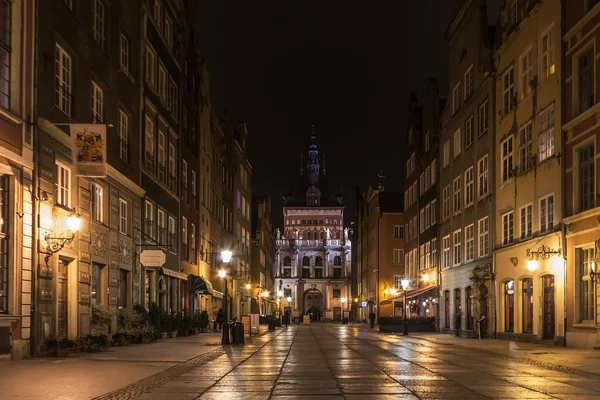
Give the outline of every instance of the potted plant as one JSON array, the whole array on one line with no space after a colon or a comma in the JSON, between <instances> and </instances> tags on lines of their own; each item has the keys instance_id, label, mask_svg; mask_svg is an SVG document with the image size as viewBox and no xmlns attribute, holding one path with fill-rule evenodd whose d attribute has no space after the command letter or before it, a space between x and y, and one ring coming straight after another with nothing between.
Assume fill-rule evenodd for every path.
<instances>
[{"instance_id":1,"label":"potted plant","mask_svg":"<svg viewBox=\"0 0 600 400\"><path fill-rule=\"evenodd\" d=\"M208 331L209 321L209 316L206 310L203 310L200 314L200 326L201 332L206 332Z\"/></svg>"},{"instance_id":2,"label":"potted plant","mask_svg":"<svg viewBox=\"0 0 600 400\"><path fill-rule=\"evenodd\" d=\"M171 320L170 316L166 313L162 313L160 319L160 328L161 338L164 339L167 337L168 333L172 331L171 326Z\"/></svg>"},{"instance_id":3,"label":"potted plant","mask_svg":"<svg viewBox=\"0 0 600 400\"><path fill-rule=\"evenodd\" d=\"M68 357L71 349L74 347L75 343L74 341L70 340L63 334L59 334L58 336L50 336L50 338L45 341L45 348L46 346L48 356L55 357Z\"/></svg>"},{"instance_id":4,"label":"potted plant","mask_svg":"<svg viewBox=\"0 0 600 400\"><path fill-rule=\"evenodd\" d=\"M178 313L176 313L176 312L172 314L171 319L171 337L173 338L177 337L177 335L181 325L181 319Z\"/></svg>"},{"instance_id":5,"label":"potted plant","mask_svg":"<svg viewBox=\"0 0 600 400\"><path fill-rule=\"evenodd\" d=\"M147 323L146 323L139 328L139 332L142 344L149 344L152 340L154 333L154 328L151 324Z\"/></svg>"}]
</instances>

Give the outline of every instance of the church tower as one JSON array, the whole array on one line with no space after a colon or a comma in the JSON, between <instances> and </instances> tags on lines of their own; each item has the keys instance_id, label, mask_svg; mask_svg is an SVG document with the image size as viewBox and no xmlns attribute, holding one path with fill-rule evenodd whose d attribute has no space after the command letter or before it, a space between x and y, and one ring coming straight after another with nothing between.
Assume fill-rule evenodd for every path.
<instances>
[{"instance_id":1,"label":"church tower","mask_svg":"<svg viewBox=\"0 0 600 400\"><path fill-rule=\"evenodd\" d=\"M320 206L321 192L317 185L319 181L320 173L319 153L317 148L315 132L313 124L312 128L311 139L311 143L309 147L308 158L308 163L306 169L310 186L306 192L306 200L307 206Z\"/></svg>"}]
</instances>

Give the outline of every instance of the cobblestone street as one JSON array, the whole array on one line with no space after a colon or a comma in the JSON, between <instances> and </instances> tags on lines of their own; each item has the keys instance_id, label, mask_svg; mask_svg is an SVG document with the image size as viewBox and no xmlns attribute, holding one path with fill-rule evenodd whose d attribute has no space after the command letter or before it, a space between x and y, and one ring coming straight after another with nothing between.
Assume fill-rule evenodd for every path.
<instances>
[{"instance_id":1,"label":"cobblestone street","mask_svg":"<svg viewBox=\"0 0 600 400\"><path fill-rule=\"evenodd\" d=\"M583 400L600 398L600 352L494 340L461 339L439 334L415 334L408 337L382 335L358 325L345 326L325 323L306 326L293 326L247 340L247 345L224 348L213 345L219 340L217 335L174 339L145 346L134 346L91 355L72 357L65 360L41 359L18 362L0 380L2 398L49 399L132 399L147 400L170 399L283 399L322 398L337 399L470 399L501 398L524 399L572 399ZM26 384L21 380L33 375L38 378Z\"/></svg>"}]
</instances>

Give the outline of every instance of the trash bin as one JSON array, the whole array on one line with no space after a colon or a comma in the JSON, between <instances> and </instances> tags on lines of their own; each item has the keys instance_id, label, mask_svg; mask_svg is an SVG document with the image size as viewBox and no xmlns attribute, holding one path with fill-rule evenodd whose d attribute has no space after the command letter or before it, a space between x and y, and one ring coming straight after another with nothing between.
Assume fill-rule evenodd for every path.
<instances>
[{"instance_id":1,"label":"trash bin","mask_svg":"<svg viewBox=\"0 0 600 400\"><path fill-rule=\"evenodd\" d=\"M232 338L231 343L234 344L245 344L244 341L244 327L243 323L237 322L235 322L231 324L231 336Z\"/></svg>"},{"instance_id":2,"label":"trash bin","mask_svg":"<svg viewBox=\"0 0 600 400\"><path fill-rule=\"evenodd\" d=\"M275 331L276 322L275 318L271 317L268 320L268 330L271 331Z\"/></svg>"}]
</instances>

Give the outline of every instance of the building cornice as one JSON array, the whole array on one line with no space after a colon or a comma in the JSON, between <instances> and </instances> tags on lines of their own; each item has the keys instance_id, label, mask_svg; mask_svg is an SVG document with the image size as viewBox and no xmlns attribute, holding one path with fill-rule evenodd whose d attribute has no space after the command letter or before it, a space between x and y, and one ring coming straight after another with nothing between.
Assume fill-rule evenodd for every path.
<instances>
[{"instance_id":1,"label":"building cornice","mask_svg":"<svg viewBox=\"0 0 600 400\"><path fill-rule=\"evenodd\" d=\"M581 220L600 215L600 207L597 207L592 209L581 212L571 216L563 218L563 222L566 224L577 222Z\"/></svg>"},{"instance_id":2,"label":"building cornice","mask_svg":"<svg viewBox=\"0 0 600 400\"><path fill-rule=\"evenodd\" d=\"M28 160L20 155L4 147L0 147L0 156L2 156L23 166L32 170L34 166L32 161Z\"/></svg>"},{"instance_id":3,"label":"building cornice","mask_svg":"<svg viewBox=\"0 0 600 400\"><path fill-rule=\"evenodd\" d=\"M141 198L145 196L145 190L138 185L123 174L111 165L107 163L107 170L108 176L114 179L118 182L123 185L128 189Z\"/></svg>"},{"instance_id":4,"label":"building cornice","mask_svg":"<svg viewBox=\"0 0 600 400\"><path fill-rule=\"evenodd\" d=\"M563 132L571 129L578 124L589 118L594 114L600 112L600 103L596 103L590 108L582 113L581 113L569 121L562 125Z\"/></svg>"},{"instance_id":5,"label":"building cornice","mask_svg":"<svg viewBox=\"0 0 600 400\"><path fill-rule=\"evenodd\" d=\"M564 42L569 40L577 33L589 22L596 17L600 10L600 3L598 3L581 18L569 31L564 34L563 38Z\"/></svg>"}]
</instances>

